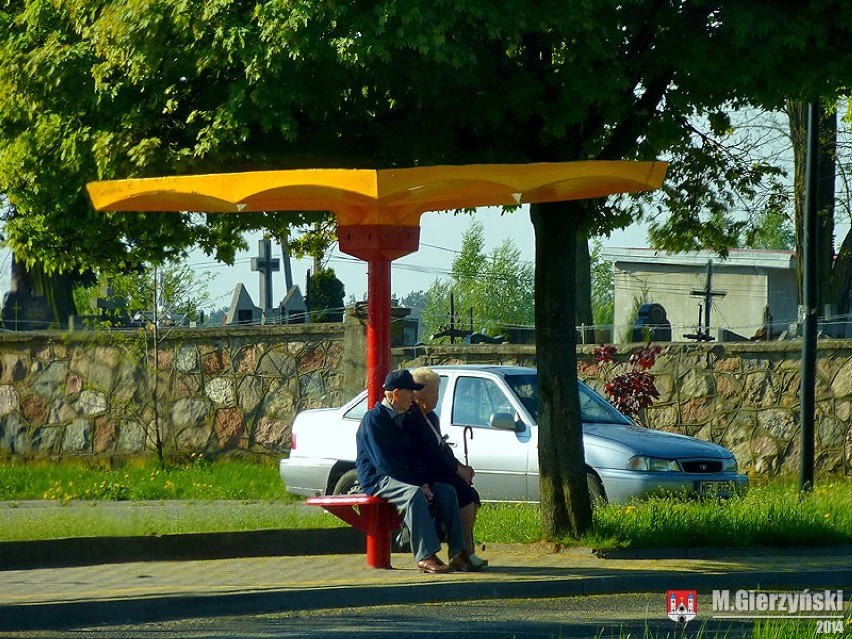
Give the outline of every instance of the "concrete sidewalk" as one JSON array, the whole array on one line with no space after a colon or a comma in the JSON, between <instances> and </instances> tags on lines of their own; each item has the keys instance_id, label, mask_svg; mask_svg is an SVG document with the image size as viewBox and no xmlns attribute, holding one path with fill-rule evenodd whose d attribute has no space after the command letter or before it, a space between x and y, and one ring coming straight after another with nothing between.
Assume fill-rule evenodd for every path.
<instances>
[{"instance_id":1,"label":"concrete sidewalk","mask_svg":"<svg viewBox=\"0 0 852 639\"><path fill-rule=\"evenodd\" d=\"M409 554L394 554L392 570L367 569L364 554L247 557L198 560L131 562L0 571L0 631L71 628L108 624L142 623L177 619L272 613L292 610L335 609L365 606L493 599L518 599L635 592L661 592L672 589L708 591L714 589L852 589L851 548L847 546L813 549L668 550L598 557L589 550L575 549L558 552L546 545L491 545L480 555L491 561L487 572L428 575L418 572Z\"/></svg>"}]
</instances>

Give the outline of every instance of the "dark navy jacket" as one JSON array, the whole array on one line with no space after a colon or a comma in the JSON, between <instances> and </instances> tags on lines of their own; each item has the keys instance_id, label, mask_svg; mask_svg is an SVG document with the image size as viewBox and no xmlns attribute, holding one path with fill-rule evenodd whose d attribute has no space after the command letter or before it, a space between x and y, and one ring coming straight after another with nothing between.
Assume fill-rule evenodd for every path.
<instances>
[{"instance_id":1,"label":"dark navy jacket","mask_svg":"<svg viewBox=\"0 0 852 639\"><path fill-rule=\"evenodd\" d=\"M357 452L356 465L362 490L367 494L373 494L378 483L383 478L388 476L402 482L419 486L425 483L422 463L419 458L416 441L411 436L409 424L399 424L395 423L388 409L379 402L364 415L356 435ZM407 415L403 419L410 419Z\"/></svg>"},{"instance_id":2,"label":"dark navy jacket","mask_svg":"<svg viewBox=\"0 0 852 639\"><path fill-rule=\"evenodd\" d=\"M440 434L439 417L432 411L425 416L417 406L413 406L407 413L407 426L410 430L412 440L414 441L418 456L422 463L430 482L450 482L457 478L456 473L459 463L448 448L439 441L428 420Z\"/></svg>"}]
</instances>

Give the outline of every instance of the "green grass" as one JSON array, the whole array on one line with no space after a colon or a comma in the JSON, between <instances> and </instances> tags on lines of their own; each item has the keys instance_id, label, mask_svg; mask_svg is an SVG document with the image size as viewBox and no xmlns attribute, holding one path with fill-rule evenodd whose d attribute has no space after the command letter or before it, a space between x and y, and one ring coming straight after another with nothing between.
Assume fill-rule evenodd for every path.
<instances>
[{"instance_id":1,"label":"green grass","mask_svg":"<svg viewBox=\"0 0 852 639\"><path fill-rule=\"evenodd\" d=\"M542 539L540 516L540 511L538 505L530 504L485 504L478 512L475 530L475 537L477 542L490 543L531 543Z\"/></svg>"},{"instance_id":2,"label":"green grass","mask_svg":"<svg viewBox=\"0 0 852 639\"><path fill-rule=\"evenodd\" d=\"M243 461L210 462L202 455L193 454L185 463L160 470L153 463L142 466L128 466L115 470L107 470L74 465L16 465L0 467L0 501L21 500L54 500L61 501L84 500L122 501L171 500L274 500L290 502L299 500L296 496L287 493L275 467Z\"/></svg>"},{"instance_id":3,"label":"green grass","mask_svg":"<svg viewBox=\"0 0 852 639\"><path fill-rule=\"evenodd\" d=\"M210 461L195 455L181 465L160 471L153 465L107 470L68 465L13 465L0 468L0 540L92 536L136 535L341 526L338 519L312 509L294 509L288 505L301 500L285 491L276 467L244 461ZM754 488L745 495L728 500L699 501L676 498L658 498L626 505L602 505L595 509L593 530L582 539L564 542L598 549L674 547L795 546L852 543L852 477L818 484L811 493L800 494L794 484L779 482ZM542 539L539 506L532 504L486 504L479 512L475 534L478 543L529 543ZM150 502L147 508L108 508L108 501ZM55 507L28 508L26 500L50 500ZM187 501L178 517L167 503L173 500ZM61 504L76 504L64 509Z\"/></svg>"},{"instance_id":4,"label":"green grass","mask_svg":"<svg viewBox=\"0 0 852 639\"><path fill-rule=\"evenodd\" d=\"M698 625L689 623L685 628L668 623L664 629L654 629L647 625L640 635L622 628L616 629L600 630L593 639L730 639L728 632L718 632L708 629L706 621Z\"/></svg>"},{"instance_id":5,"label":"green grass","mask_svg":"<svg viewBox=\"0 0 852 639\"><path fill-rule=\"evenodd\" d=\"M318 509L299 509L283 502L243 501L221 501L147 502L134 502L122 504L77 501L35 507L15 502L7 502L0 506L0 541L20 541L88 537L158 536L176 534L230 532L253 530L305 529L340 527L347 526L344 522Z\"/></svg>"},{"instance_id":6,"label":"green grass","mask_svg":"<svg viewBox=\"0 0 852 639\"><path fill-rule=\"evenodd\" d=\"M627 505L607 504L595 508L593 530L581 540L566 540L566 544L579 545L605 550L624 548L798 546L852 543L852 477L816 485L812 492L801 494L793 484L780 482L754 488L745 495L726 500L701 501L670 497L638 501ZM496 543L529 542L542 539L539 506L531 504L484 505L477 520L476 537L478 541Z\"/></svg>"},{"instance_id":7,"label":"green grass","mask_svg":"<svg viewBox=\"0 0 852 639\"><path fill-rule=\"evenodd\" d=\"M674 498L657 498L624 506L610 505L595 510L593 531L582 540L584 545L604 549L618 548L768 546L798 546L852 543L852 477L816 485L811 493L799 493L796 486L786 483L777 483L752 489L745 495L726 500L693 501Z\"/></svg>"},{"instance_id":8,"label":"green grass","mask_svg":"<svg viewBox=\"0 0 852 639\"><path fill-rule=\"evenodd\" d=\"M838 637L842 635L832 633L828 634L819 634L816 620L799 618L797 619L760 619L756 620L750 634L746 635L751 639L816 639L827 636ZM647 627L641 635L623 630L610 630L600 631L595 635L595 639L728 639L732 636L744 636L739 633L728 630L709 630L705 621L697 627L690 625L683 629L671 629L657 630ZM847 618L842 621L845 634L852 628L852 619Z\"/></svg>"}]
</instances>

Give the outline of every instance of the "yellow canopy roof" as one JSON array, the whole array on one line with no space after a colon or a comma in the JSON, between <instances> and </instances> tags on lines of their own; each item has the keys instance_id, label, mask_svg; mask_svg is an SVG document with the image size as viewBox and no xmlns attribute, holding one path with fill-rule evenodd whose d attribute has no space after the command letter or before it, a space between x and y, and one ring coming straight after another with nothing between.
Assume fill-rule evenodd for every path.
<instances>
[{"instance_id":1,"label":"yellow canopy roof","mask_svg":"<svg viewBox=\"0 0 852 639\"><path fill-rule=\"evenodd\" d=\"M667 162L584 161L560 163L436 166L380 170L306 169L133 179L93 182L86 186L96 209L119 211L194 211L215 212L329 210L335 212L340 226L372 224L416 227L423 212L483 206L559 201L599 197L616 193L648 191L659 188L665 175Z\"/></svg>"}]
</instances>

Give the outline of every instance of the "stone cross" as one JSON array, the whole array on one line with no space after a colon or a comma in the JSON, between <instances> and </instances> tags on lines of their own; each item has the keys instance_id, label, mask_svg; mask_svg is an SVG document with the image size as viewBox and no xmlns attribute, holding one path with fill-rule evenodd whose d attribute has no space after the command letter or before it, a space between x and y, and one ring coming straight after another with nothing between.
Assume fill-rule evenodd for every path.
<instances>
[{"instance_id":1,"label":"stone cross","mask_svg":"<svg viewBox=\"0 0 852 639\"><path fill-rule=\"evenodd\" d=\"M699 321L697 335L685 335L685 337L699 341L711 341L714 339L709 335L710 321L710 312L714 297L725 297L726 291L717 291L712 289L713 267L712 260L708 260L706 270L705 289L691 291L690 295L694 296L703 297L704 324L702 332L701 317L701 313L699 310Z\"/></svg>"},{"instance_id":2,"label":"stone cross","mask_svg":"<svg viewBox=\"0 0 852 639\"><path fill-rule=\"evenodd\" d=\"M93 298L91 300L96 308L103 310L108 314L116 315L115 311L122 311L126 309L127 303L125 298L121 297L115 298L112 286L112 279L108 278L105 286L101 286L100 290L101 296Z\"/></svg>"},{"instance_id":3,"label":"stone cross","mask_svg":"<svg viewBox=\"0 0 852 639\"><path fill-rule=\"evenodd\" d=\"M24 309L19 305L17 298L15 298L14 302L14 306L12 306L12 310L14 310L14 326L11 330L18 331L18 316L19 312Z\"/></svg>"},{"instance_id":4,"label":"stone cross","mask_svg":"<svg viewBox=\"0 0 852 639\"><path fill-rule=\"evenodd\" d=\"M280 261L276 258L271 258L271 243L269 239L265 238L258 241L258 256L251 259L251 270L259 272L259 303L262 313L261 323L267 323L271 318L272 310L273 288L272 273L276 272L280 270Z\"/></svg>"}]
</instances>

